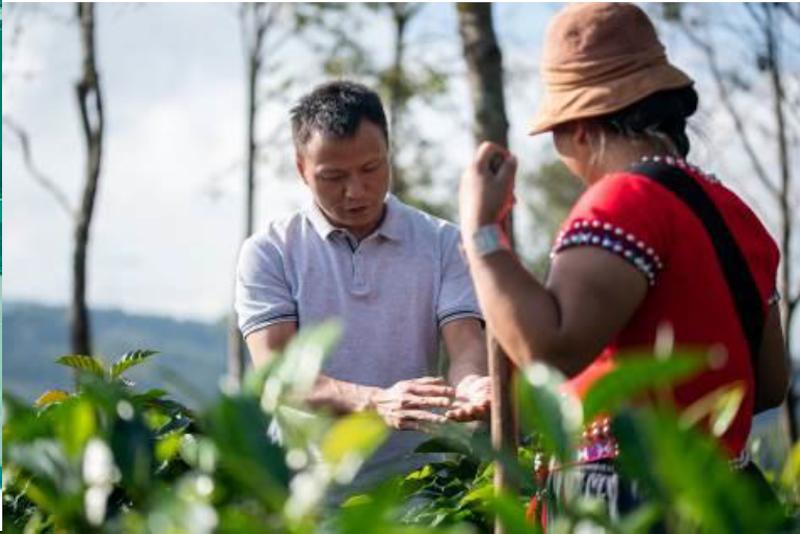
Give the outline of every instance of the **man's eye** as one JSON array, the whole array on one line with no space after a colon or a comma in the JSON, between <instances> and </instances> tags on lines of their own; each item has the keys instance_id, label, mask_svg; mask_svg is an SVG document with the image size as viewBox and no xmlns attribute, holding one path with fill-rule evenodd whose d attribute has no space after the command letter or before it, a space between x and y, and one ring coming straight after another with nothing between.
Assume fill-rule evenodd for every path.
<instances>
[{"instance_id":1,"label":"man's eye","mask_svg":"<svg viewBox=\"0 0 800 534\"><path fill-rule=\"evenodd\" d=\"M322 175L321 178L326 181L336 181L340 180L345 176L342 174L333 174L329 175Z\"/></svg>"},{"instance_id":2,"label":"man's eye","mask_svg":"<svg viewBox=\"0 0 800 534\"><path fill-rule=\"evenodd\" d=\"M366 172L373 172L379 169L382 163L378 162L374 162L367 165L362 168Z\"/></svg>"}]
</instances>

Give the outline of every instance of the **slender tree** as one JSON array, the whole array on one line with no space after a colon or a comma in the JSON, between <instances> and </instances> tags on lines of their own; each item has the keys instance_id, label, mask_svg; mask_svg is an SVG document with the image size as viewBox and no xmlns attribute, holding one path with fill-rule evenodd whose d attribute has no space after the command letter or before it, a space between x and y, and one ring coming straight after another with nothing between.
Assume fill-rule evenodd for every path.
<instances>
[{"instance_id":1,"label":"slender tree","mask_svg":"<svg viewBox=\"0 0 800 534\"><path fill-rule=\"evenodd\" d=\"M246 86L246 132L243 241L253 233L254 221L254 203L257 180L257 163L259 155L258 132L258 118L262 102L259 96L259 83L263 73L266 37L268 32L276 27L280 4L251 3L240 5L239 14L244 50ZM245 356L244 343L238 327L235 311L231 315L229 330L228 363L228 375L237 383L241 381L245 367Z\"/></svg>"},{"instance_id":2,"label":"slender tree","mask_svg":"<svg viewBox=\"0 0 800 534\"><path fill-rule=\"evenodd\" d=\"M473 131L476 143L491 141L503 146L508 146L508 122L506 117L503 84L502 54L494 32L492 17L492 6L488 3L458 3L457 7L459 31L462 41L474 111L474 122ZM492 379L491 429L493 446L515 455L517 444L517 433L516 416L512 400L509 395L513 367L508 357L487 329L487 342L489 361L489 369ZM512 485L511 478L499 462L495 467L495 486L497 491L508 490ZM495 525L495 533L504 532L499 519ZM511 220L506 223L510 231Z\"/></svg>"},{"instance_id":3,"label":"slender tree","mask_svg":"<svg viewBox=\"0 0 800 534\"><path fill-rule=\"evenodd\" d=\"M101 170L104 124L103 101L99 77L96 66L95 5L90 3L79 3L76 7L80 27L82 67L81 76L75 87L81 117L82 131L86 144L85 180L79 208L77 212L74 237L75 241L72 263L73 289L69 317L72 352L79 354L91 354L91 336L89 316L86 303L87 269L87 254L90 237L90 231Z\"/></svg>"},{"instance_id":4,"label":"slender tree","mask_svg":"<svg viewBox=\"0 0 800 534\"><path fill-rule=\"evenodd\" d=\"M282 132L282 124L272 121L274 127L266 136L262 135L260 125L264 125L262 110L266 102L282 99L286 90L295 80L291 77L286 77L278 73L280 62L278 58L281 51L296 35L297 31L307 27L310 20L309 13L314 13L310 6L299 4L265 3L241 3L238 14L244 52L246 104L246 130L244 176L244 209L243 240L253 234L255 217L255 201L258 183L258 167L263 161L263 146L272 143ZM230 314L228 345L228 377L237 383L241 382L245 367L245 355L244 342L238 329L235 311Z\"/></svg>"},{"instance_id":5,"label":"slender tree","mask_svg":"<svg viewBox=\"0 0 800 534\"><path fill-rule=\"evenodd\" d=\"M95 5L90 3L78 3L76 7L76 19L79 27L81 63L80 77L75 84L75 88L86 152L83 187L78 207L73 206L57 181L49 177L36 166L30 136L24 128L9 116L3 115L3 124L19 141L25 166L38 184L44 188L67 214L73 224L74 243L71 260L72 288L68 316L71 351L76 354L91 355L92 349L90 321L86 299L88 281L87 262L91 227L100 179L103 150L104 119L102 90L96 64Z\"/></svg>"},{"instance_id":6,"label":"slender tree","mask_svg":"<svg viewBox=\"0 0 800 534\"><path fill-rule=\"evenodd\" d=\"M399 134L401 126L409 101L413 95L413 90L405 66L405 58L408 24L419 12L423 4L398 2L384 4L390 13L394 32L394 41L392 65L388 70L382 73L383 83L387 96L389 111L390 127L392 132ZM391 144L390 160L393 180L392 184L393 192L399 196L404 197L408 190L408 185L403 168L398 164L397 155L399 148L397 142L399 135L392 135Z\"/></svg>"}]
</instances>

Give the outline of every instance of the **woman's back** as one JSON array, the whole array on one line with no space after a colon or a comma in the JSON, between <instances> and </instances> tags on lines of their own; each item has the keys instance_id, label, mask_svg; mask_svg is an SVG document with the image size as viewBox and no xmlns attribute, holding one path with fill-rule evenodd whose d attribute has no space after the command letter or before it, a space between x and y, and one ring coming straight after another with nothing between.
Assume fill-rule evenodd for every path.
<instances>
[{"instance_id":1,"label":"woman's back","mask_svg":"<svg viewBox=\"0 0 800 534\"><path fill-rule=\"evenodd\" d=\"M632 173L621 172L607 176L590 187L572 210L555 245L554 253L576 246L600 246L624 258L639 269L650 283L646 296L627 324L594 362L571 380L572 387L580 394L595 380L610 369L617 354L637 349L652 350L659 328L668 325L672 329L676 346L705 350L714 347L721 358L710 358L711 364L706 370L675 389L675 400L679 406L685 406L718 388L741 381L745 395L739 412L722 440L732 455L739 454L746 441L753 413L754 389L750 352L732 297L709 235L699 218L674 194L650 178ZM728 228L742 251L761 295L764 313L775 290L775 276L779 259L778 247L758 219L740 198L713 178L679 160L672 160L700 184L719 210Z\"/></svg>"}]
</instances>

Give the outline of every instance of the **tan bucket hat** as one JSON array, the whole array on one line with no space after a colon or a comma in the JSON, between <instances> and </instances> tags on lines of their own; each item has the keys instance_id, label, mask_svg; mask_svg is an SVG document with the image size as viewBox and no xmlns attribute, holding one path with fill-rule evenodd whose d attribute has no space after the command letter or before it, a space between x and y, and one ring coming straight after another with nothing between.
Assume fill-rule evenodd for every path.
<instances>
[{"instance_id":1,"label":"tan bucket hat","mask_svg":"<svg viewBox=\"0 0 800 534\"><path fill-rule=\"evenodd\" d=\"M600 116L620 110L658 91L689 86L694 83L691 78L668 62L664 46L658 39L655 28L645 13L635 5L626 3L586 3L570 5L559 12L549 25L546 34L540 70L545 87L543 99L531 124L529 133L533 135L551 130L557 125L576 119Z\"/></svg>"}]
</instances>

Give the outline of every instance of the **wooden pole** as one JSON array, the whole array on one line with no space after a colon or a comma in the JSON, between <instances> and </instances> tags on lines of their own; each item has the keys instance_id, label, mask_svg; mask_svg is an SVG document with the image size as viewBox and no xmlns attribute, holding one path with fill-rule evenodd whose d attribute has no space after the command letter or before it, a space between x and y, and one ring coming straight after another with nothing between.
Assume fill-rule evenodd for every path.
<instances>
[{"instance_id":1,"label":"wooden pole","mask_svg":"<svg viewBox=\"0 0 800 534\"><path fill-rule=\"evenodd\" d=\"M516 407L514 403L512 388L515 367L508 356L487 327L486 332L487 344L488 364L492 388L491 419L491 439L494 450L509 458L516 458L518 445L518 428ZM495 495L502 493L516 493L519 489L514 479L507 471L505 466L498 460L495 464L494 479ZM512 213L502 223L514 251L513 222ZM505 529L499 518L495 518L494 534L505 534ZM503 161L490 162L490 169L496 173Z\"/></svg>"}]
</instances>

